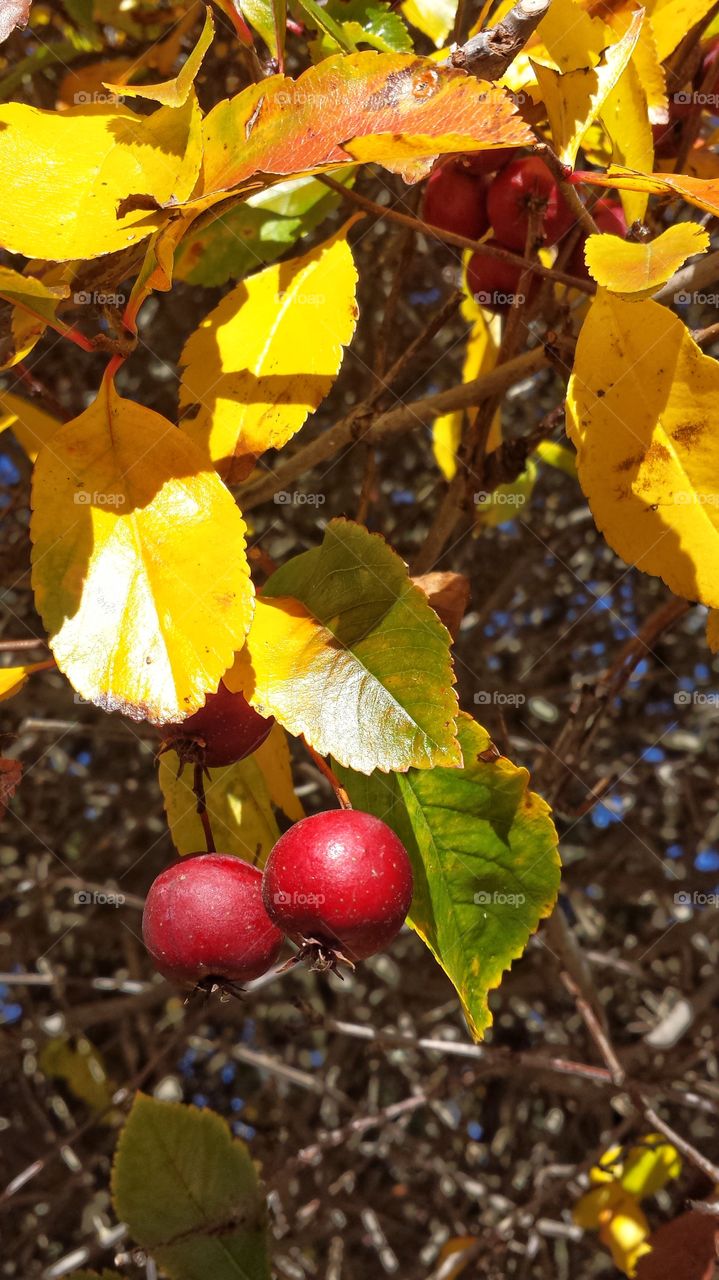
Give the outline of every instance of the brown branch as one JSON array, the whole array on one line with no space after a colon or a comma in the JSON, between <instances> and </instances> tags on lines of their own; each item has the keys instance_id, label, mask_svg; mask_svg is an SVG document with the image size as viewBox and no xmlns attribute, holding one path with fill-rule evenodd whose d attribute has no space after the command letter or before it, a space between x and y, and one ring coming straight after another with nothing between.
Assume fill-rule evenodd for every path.
<instances>
[{"instance_id":1,"label":"brown branch","mask_svg":"<svg viewBox=\"0 0 719 1280\"><path fill-rule=\"evenodd\" d=\"M445 65L461 69L483 80L495 81L501 78L526 43L549 9L550 0L518 0L513 7L497 25L472 37L462 46L453 52Z\"/></svg>"}]
</instances>

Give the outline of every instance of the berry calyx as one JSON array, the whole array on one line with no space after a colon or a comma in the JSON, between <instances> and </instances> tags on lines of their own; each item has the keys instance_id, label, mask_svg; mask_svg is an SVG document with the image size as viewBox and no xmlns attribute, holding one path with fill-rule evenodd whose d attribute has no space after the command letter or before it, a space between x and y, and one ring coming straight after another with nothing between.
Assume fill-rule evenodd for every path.
<instances>
[{"instance_id":1,"label":"berry calyx","mask_svg":"<svg viewBox=\"0 0 719 1280\"><path fill-rule=\"evenodd\" d=\"M354 966L356 962L384 949L400 930L411 904L413 888L412 869L406 850L391 828L374 816L355 810L330 810L299 821L280 838L269 855L263 876L263 899L270 918L300 946L299 959L308 959L314 968L336 970L338 961Z\"/></svg>"},{"instance_id":2,"label":"berry calyx","mask_svg":"<svg viewBox=\"0 0 719 1280\"><path fill-rule=\"evenodd\" d=\"M172 749L177 751L182 763L196 763L211 768L223 767L240 761L256 750L270 733L274 719L263 717L247 702L242 693L232 693L221 681L216 692L207 695L205 705L184 721L162 725L163 750Z\"/></svg>"},{"instance_id":3,"label":"berry calyx","mask_svg":"<svg viewBox=\"0 0 719 1280\"><path fill-rule=\"evenodd\" d=\"M518 294L522 271L519 267L477 251L470 259L467 268L467 286L478 305L484 309L500 314L506 313L513 304L513 300ZM526 288L528 298L534 297L539 286L539 278L533 273ZM501 248L493 239L487 244Z\"/></svg>"},{"instance_id":4,"label":"berry calyx","mask_svg":"<svg viewBox=\"0 0 719 1280\"><path fill-rule=\"evenodd\" d=\"M262 900L262 872L231 854L197 854L187 856L170 866L155 879L146 897L142 925L143 939L158 971L169 980L185 988L233 990L233 984L241 984L262 976L276 961L283 942L282 934L268 916Z\"/></svg>"},{"instance_id":5,"label":"berry calyx","mask_svg":"<svg viewBox=\"0 0 719 1280\"><path fill-rule=\"evenodd\" d=\"M537 155L514 159L500 171L490 185L487 196L487 210L495 239L505 247L524 253L529 226L530 212L535 210L543 214L540 244L553 245L573 226L573 216L562 196L555 178L545 163Z\"/></svg>"},{"instance_id":6,"label":"berry calyx","mask_svg":"<svg viewBox=\"0 0 719 1280\"><path fill-rule=\"evenodd\" d=\"M488 228L485 185L482 180L467 170L461 161L452 160L435 168L429 177L425 190L422 209L422 218L429 224L473 240L480 238Z\"/></svg>"}]
</instances>

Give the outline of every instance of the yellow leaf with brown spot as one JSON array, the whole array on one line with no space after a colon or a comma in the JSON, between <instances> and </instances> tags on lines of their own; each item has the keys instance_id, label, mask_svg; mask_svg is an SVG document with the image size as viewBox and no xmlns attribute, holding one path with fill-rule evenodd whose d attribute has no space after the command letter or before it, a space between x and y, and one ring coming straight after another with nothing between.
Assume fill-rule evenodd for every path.
<instances>
[{"instance_id":1,"label":"yellow leaf with brown spot","mask_svg":"<svg viewBox=\"0 0 719 1280\"><path fill-rule=\"evenodd\" d=\"M35 465L32 496L33 583L38 611L44 623L57 664L82 696L107 709L159 723L181 719L202 706L207 690L213 690L243 644L252 617L253 595L245 552L245 523L229 492L184 433L155 412L119 397L107 375L97 399L82 415L61 427L41 452Z\"/></svg>"},{"instance_id":2,"label":"yellow leaf with brown spot","mask_svg":"<svg viewBox=\"0 0 719 1280\"><path fill-rule=\"evenodd\" d=\"M124 97L137 96L154 101L166 106L175 108L183 106L189 95L194 81L199 71L206 52L211 44L214 34L214 23L210 9L208 7L202 32L195 47L186 60L177 76L171 80L149 85L130 85L104 82L107 89Z\"/></svg>"},{"instance_id":3,"label":"yellow leaf with brown spot","mask_svg":"<svg viewBox=\"0 0 719 1280\"><path fill-rule=\"evenodd\" d=\"M703 354L682 322L666 308L650 300L632 304L600 289L591 306L580 335L567 396L567 430L577 450L578 476L596 523L612 549L627 562L661 578L677 595L719 607L719 364Z\"/></svg>"},{"instance_id":4,"label":"yellow leaf with brown spot","mask_svg":"<svg viewBox=\"0 0 719 1280\"><path fill-rule=\"evenodd\" d=\"M708 232L697 223L681 222L668 228L653 241L636 243L605 234L588 236L584 251L585 260L590 274L597 283L623 298L638 301L655 293L691 255L707 252L710 242Z\"/></svg>"},{"instance_id":5,"label":"yellow leaf with brown spot","mask_svg":"<svg viewBox=\"0 0 719 1280\"><path fill-rule=\"evenodd\" d=\"M269 448L281 448L299 429L327 395L341 366L345 346L351 341L358 313L355 300L357 273L346 237L349 223L328 240L301 257L271 265L231 290L191 335L180 358L184 367L180 395L183 429L229 483L245 479L258 456Z\"/></svg>"},{"instance_id":6,"label":"yellow leaf with brown spot","mask_svg":"<svg viewBox=\"0 0 719 1280\"><path fill-rule=\"evenodd\" d=\"M181 108L162 107L149 116L139 116L125 107L110 103L75 107L63 112L44 111L18 102L0 105L0 174L3 196L0 206L0 243L11 252L52 260L87 259L126 248L148 236L169 218L160 205L188 199L196 182L201 159L200 112L193 94ZM42 174L52 193L52 210L38 196L38 174Z\"/></svg>"}]
</instances>

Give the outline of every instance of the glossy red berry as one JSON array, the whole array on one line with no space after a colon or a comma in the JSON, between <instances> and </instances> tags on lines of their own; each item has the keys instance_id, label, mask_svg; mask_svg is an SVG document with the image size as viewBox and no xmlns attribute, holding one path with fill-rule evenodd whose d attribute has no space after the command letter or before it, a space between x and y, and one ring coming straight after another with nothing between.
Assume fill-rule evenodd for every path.
<instances>
[{"instance_id":1,"label":"glossy red berry","mask_svg":"<svg viewBox=\"0 0 719 1280\"><path fill-rule=\"evenodd\" d=\"M203 763L210 768L226 766L243 759L257 749L270 733L274 719L264 717L252 708L240 692L231 693L221 681L217 693L207 695L205 705L183 722L167 724L161 728L166 746L174 748L185 762Z\"/></svg>"},{"instance_id":2,"label":"glossy red berry","mask_svg":"<svg viewBox=\"0 0 719 1280\"><path fill-rule=\"evenodd\" d=\"M610 198L602 198L595 203L591 210L599 232L624 237L627 232L627 225L621 202ZM584 248L587 237L583 236L576 245L567 264L568 273L583 279L590 279L584 256Z\"/></svg>"},{"instance_id":3,"label":"glossy red berry","mask_svg":"<svg viewBox=\"0 0 719 1280\"><path fill-rule=\"evenodd\" d=\"M480 238L488 228L485 182L463 168L461 162L452 160L434 169L426 184L422 210L423 220L434 226L474 240Z\"/></svg>"},{"instance_id":4,"label":"glossy red berry","mask_svg":"<svg viewBox=\"0 0 719 1280\"><path fill-rule=\"evenodd\" d=\"M239 858L223 854L198 854L185 857L162 872L153 883L146 898L142 924L144 942L159 972L180 986L194 988L199 985L206 988L250 981L264 974L277 960L283 941L282 934L267 915L262 898L262 872Z\"/></svg>"},{"instance_id":5,"label":"glossy red berry","mask_svg":"<svg viewBox=\"0 0 719 1280\"><path fill-rule=\"evenodd\" d=\"M412 869L406 850L391 828L372 815L354 810L331 810L299 821L280 838L267 860L263 881L263 897L268 914L300 947L300 956L310 959L317 968L335 968L337 959L354 963L384 949L400 930L411 903L413 888Z\"/></svg>"},{"instance_id":6,"label":"glossy red berry","mask_svg":"<svg viewBox=\"0 0 719 1280\"><path fill-rule=\"evenodd\" d=\"M499 147L464 154L458 162L461 168L475 175L490 175L496 172L517 156L519 150L515 147L505 148Z\"/></svg>"},{"instance_id":7,"label":"glossy red berry","mask_svg":"<svg viewBox=\"0 0 719 1280\"><path fill-rule=\"evenodd\" d=\"M478 305L485 309L500 314L506 313L513 304L514 297L518 294L522 272L521 268L492 257L486 254L477 252L470 258L467 269L467 282L468 288ZM539 278L533 274L527 287L527 297L532 298L539 286ZM488 244L499 247L496 241L489 241Z\"/></svg>"},{"instance_id":8,"label":"glossy red berry","mask_svg":"<svg viewBox=\"0 0 719 1280\"><path fill-rule=\"evenodd\" d=\"M555 244L573 225L573 216L562 196L556 181L546 164L538 156L526 156L512 161L499 172L490 185L487 197L487 208L495 239L505 247L524 253L529 225L530 209L543 210L542 242L547 245Z\"/></svg>"}]
</instances>

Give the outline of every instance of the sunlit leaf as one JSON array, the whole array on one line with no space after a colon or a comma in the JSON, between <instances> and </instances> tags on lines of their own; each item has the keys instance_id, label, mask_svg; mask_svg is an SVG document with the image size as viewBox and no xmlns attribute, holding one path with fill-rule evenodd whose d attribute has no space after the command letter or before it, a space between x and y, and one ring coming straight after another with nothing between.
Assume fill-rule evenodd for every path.
<instances>
[{"instance_id":1,"label":"sunlit leaf","mask_svg":"<svg viewBox=\"0 0 719 1280\"><path fill-rule=\"evenodd\" d=\"M38 407L34 403L8 391L0 391L0 432L9 427L29 457L33 462L41 446L46 444L57 429L62 425L60 421Z\"/></svg>"},{"instance_id":2,"label":"sunlit leaf","mask_svg":"<svg viewBox=\"0 0 719 1280\"><path fill-rule=\"evenodd\" d=\"M247 279L228 294L191 335L180 358L183 369L180 397L183 430L209 457L228 483L240 481L250 472L256 458L268 448L279 448L292 438L329 392L342 362L344 346L350 343L358 316L355 298L357 275L344 227L328 240L301 257L269 267Z\"/></svg>"},{"instance_id":3,"label":"sunlit leaf","mask_svg":"<svg viewBox=\"0 0 719 1280\"><path fill-rule=\"evenodd\" d=\"M48 663L44 661L38 663L21 665L12 667L0 667L0 701L6 700L13 697L20 692L30 675L37 671L46 669Z\"/></svg>"},{"instance_id":4,"label":"sunlit leaf","mask_svg":"<svg viewBox=\"0 0 719 1280\"><path fill-rule=\"evenodd\" d=\"M402 11L406 19L432 41L437 48L443 48L454 25L457 9L457 0L404 0Z\"/></svg>"},{"instance_id":5,"label":"sunlit leaf","mask_svg":"<svg viewBox=\"0 0 719 1280\"><path fill-rule=\"evenodd\" d=\"M59 303L70 294L67 285L48 285L33 276L22 274L4 266L0 266L0 298L13 305L12 327L15 349L11 358L5 361L0 367L4 368L16 363L30 351L45 331L48 325L65 329L57 320L56 313Z\"/></svg>"},{"instance_id":6,"label":"sunlit leaf","mask_svg":"<svg viewBox=\"0 0 719 1280\"><path fill-rule=\"evenodd\" d=\"M303 734L320 755L329 755L359 771L430 768L437 764L459 765L461 757L455 734L456 700L449 649L450 637L429 606L423 592L412 585L404 564L381 538L348 521L335 520L328 525L321 547L291 559L271 577L258 600L247 645L224 680L230 689L242 688L253 704L265 714L272 714L294 735Z\"/></svg>"},{"instance_id":7,"label":"sunlit leaf","mask_svg":"<svg viewBox=\"0 0 719 1280\"><path fill-rule=\"evenodd\" d=\"M245 523L227 490L186 436L161 416L118 395L107 377L96 401L77 418L61 427L37 458L33 486L33 581L38 611L43 619L57 663L81 695L103 707L160 723L180 719L203 704L206 691L215 688L244 639L252 613L252 591L244 548Z\"/></svg>"},{"instance_id":8,"label":"sunlit leaf","mask_svg":"<svg viewBox=\"0 0 719 1280\"><path fill-rule=\"evenodd\" d=\"M600 118L612 144L612 163L642 171L650 170L653 166L654 146L652 131L649 120L647 100L635 65L631 61L624 69L619 79L605 100L600 113ZM628 225L643 218L647 202L645 194L641 190L619 192Z\"/></svg>"},{"instance_id":9,"label":"sunlit leaf","mask_svg":"<svg viewBox=\"0 0 719 1280\"><path fill-rule=\"evenodd\" d=\"M562 162L573 166L584 134L600 113L604 104L627 66L637 42L644 19L643 11L638 11L635 15L627 31L620 40L606 48L596 66L588 66L564 73L533 60L533 66L548 114L555 148Z\"/></svg>"},{"instance_id":10,"label":"sunlit leaf","mask_svg":"<svg viewBox=\"0 0 719 1280\"><path fill-rule=\"evenodd\" d=\"M567 397L567 430L576 448L579 478L596 523L611 547L627 562L658 576L678 595L719 607L719 421L719 364L702 353L681 321L666 308L651 301L628 303L600 289L581 331Z\"/></svg>"},{"instance_id":11,"label":"sunlit leaf","mask_svg":"<svg viewBox=\"0 0 719 1280\"><path fill-rule=\"evenodd\" d=\"M468 335L461 381L468 382L493 369L496 363L498 347L495 322L470 299L463 302L462 315L473 322ZM463 421L471 422L476 418L478 408L462 411L456 411L438 418L433 425L433 450L436 462L446 479L451 480L456 471L456 455L462 436ZM493 420L487 444L488 454L501 444L501 413L498 408Z\"/></svg>"},{"instance_id":12,"label":"sunlit leaf","mask_svg":"<svg viewBox=\"0 0 719 1280\"><path fill-rule=\"evenodd\" d=\"M117 1216L126 1223L133 1240L150 1253L160 1270L175 1280L269 1280L265 1202L253 1161L244 1143L233 1138L226 1123L215 1112L153 1099L138 1093L118 1144L112 1172L113 1203Z\"/></svg>"},{"instance_id":13,"label":"sunlit leaf","mask_svg":"<svg viewBox=\"0 0 719 1280\"><path fill-rule=\"evenodd\" d=\"M12 252L53 260L91 257L126 248L151 234L168 216L161 211L148 211L147 199L160 205L187 199L195 185L200 163L200 113L193 94L181 109L162 107L150 116L139 116L123 106L110 104L79 106L63 112L48 112L16 102L0 106L0 179L4 196L0 204L0 242ZM52 175L52 217L45 201L38 199L38 173ZM144 197L144 207L123 210L123 202L134 195Z\"/></svg>"},{"instance_id":14,"label":"sunlit leaf","mask_svg":"<svg viewBox=\"0 0 719 1280\"><path fill-rule=\"evenodd\" d=\"M279 724L275 724L267 738L254 753L254 759L262 772L272 804L279 808L292 822L299 821L304 815L304 809L294 790L290 752L286 732Z\"/></svg>"},{"instance_id":15,"label":"sunlit leaf","mask_svg":"<svg viewBox=\"0 0 719 1280\"><path fill-rule=\"evenodd\" d=\"M613 187L622 192L643 192L661 195L673 195L715 216L719 215L719 178L702 179L680 174L636 172L621 166L615 166L607 172L594 171L577 173L575 177L584 183L605 187Z\"/></svg>"},{"instance_id":16,"label":"sunlit leaf","mask_svg":"<svg viewBox=\"0 0 719 1280\"><path fill-rule=\"evenodd\" d=\"M135 85L104 83L107 89L124 97L137 96L154 101L166 106L176 108L183 106L187 100L206 53L212 42L214 34L214 23L210 9L208 7L202 32L194 48L187 58L178 74L174 79L160 83L145 85Z\"/></svg>"},{"instance_id":17,"label":"sunlit leaf","mask_svg":"<svg viewBox=\"0 0 719 1280\"><path fill-rule=\"evenodd\" d=\"M691 29L707 15L713 6L713 0L655 0L649 7L649 17L659 59L663 62L671 55Z\"/></svg>"},{"instance_id":18,"label":"sunlit leaf","mask_svg":"<svg viewBox=\"0 0 719 1280\"><path fill-rule=\"evenodd\" d=\"M354 805L383 819L396 831L408 850L414 871L414 896L410 922L457 988L472 1032L478 1039L492 1022L487 994L499 985L503 973L521 953L541 920L551 912L557 897L560 869L556 834L546 802L528 789L529 775L505 758L483 760L491 744L488 733L463 712L458 724L464 767L393 774L388 778L364 777L336 766Z\"/></svg>"},{"instance_id":19,"label":"sunlit leaf","mask_svg":"<svg viewBox=\"0 0 719 1280\"><path fill-rule=\"evenodd\" d=\"M531 143L534 137L506 93L466 75L439 68L429 60L411 55L365 52L329 58L304 72L297 80L276 76L249 87L233 99L217 104L204 121L203 193L220 192L237 186L258 172L290 174L332 167L350 160L343 142L364 136L386 134L441 138L446 135L462 137L462 150ZM402 171L402 160L387 165Z\"/></svg>"},{"instance_id":20,"label":"sunlit leaf","mask_svg":"<svg viewBox=\"0 0 719 1280\"><path fill-rule=\"evenodd\" d=\"M688 257L705 252L709 247L709 234L698 223L680 222L669 227L654 240L647 242L632 242L608 235L593 235L588 237L584 251L585 260L591 276L601 285L622 297L633 298L637 301L650 296L669 279Z\"/></svg>"},{"instance_id":21,"label":"sunlit leaf","mask_svg":"<svg viewBox=\"0 0 719 1280\"><path fill-rule=\"evenodd\" d=\"M262 865L280 834L262 771L252 755L228 767L212 769L205 783L206 806L217 848L227 854L233 854L251 863ZM201 821L197 813L197 801L193 791L192 769L186 769L178 776L178 757L173 750L160 756L159 779L172 840L179 854L186 855L204 851L205 838Z\"/></svg>"},{"instance_id":22,"label":"sunlit leaf","mask_svg":"<svg viewBox=\"0 0 719 1280\"><path fill-rule=\"evenodd\" d=\"M16 27L24 28L28 22L32 0L0 0L0 42L5 41Z\"/></svg>"}]
</instances>

